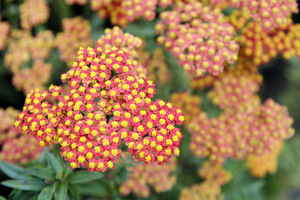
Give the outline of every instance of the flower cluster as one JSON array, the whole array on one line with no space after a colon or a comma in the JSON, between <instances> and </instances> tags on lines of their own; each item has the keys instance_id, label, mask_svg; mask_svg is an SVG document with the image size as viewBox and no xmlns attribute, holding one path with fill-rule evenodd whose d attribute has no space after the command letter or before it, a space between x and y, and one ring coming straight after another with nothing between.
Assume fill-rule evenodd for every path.
<instances>
[{"instance_id":1,"label":"flower cluster","mask_svg":"<svg viewBox=\"0 0 300 200\"><path fill-rule=\"evenodd\" d=\"M133 21L140 16L149 21L152 21L155 17L155 11L157 0L124 0L122 3L123 8L124 10L125 8L128 21Z\"/></svg>"},{"instance_id":2,"label":"flower cluster","mask_svg":"<svg viewBox=\"0 0 300 200\"><path fill-rule=\"evenodd\" d=\"M147 185L148 184L152 186L157 193L162 192L170 190L176 182L176 175L169 175L176 170L176 158L174 157L170 159L164 165L160 166L153 163L147 165L143 164L136 164L135 166L128 169L131 173L129 179L124 183L122 185L119 189L121 195L127 195L132 191L136 196L146 198L150 196L150 190Z\"/></svg>"},{"instance_id":3,"label":"flower cluster","mask_svg":"<svg viewBox=\"0 0 300 200\"><path fill-rule=\"evenodd\" d=\"M199 119L206 118L206 114L202 111L201 111L200 107L202 100L199 96L193 96L188 93L189 92L185 92L183 93L173 93L170 99L170 102L174 105L182 110L185 116L186 120L186 124L190 123L190 122L196 118L201 118Z\"/></svg>"},{"instance_id":4,"label":"flower cluster","mask_svg":"<svg viewBox=\"0 0 300 200\"><path fill-rule=\"evenodd\" d=\"M87 0L65 0L65 2L69 5L77 4L82 5L83 5L87 3Z\"/></svg>"},{"instance_id":5,"label":"flower cluster","mask_svg":"<svg viewBox=\"0 0 300 200\"><path fill-rule=\"evenodd\" d=\"M166 11L160 14L161 21L156 25L156 32L162 35L158 39L158 43L162 45L167 49L171 51L174 56L187 72L191 72L195 76L203 76L207 72L216 75L223 71L223 63L227 62L232 64L237 58L237 54L239 47L237 43L233 40L235 33L233 26L226 22L225 18L219 9L213 9L198 2L190 3L177 2L174 6L174 11Z\"/></svg>"},{"instance_id":6,"label":"flower cluster","mask_svg":"<svg viewBox=\"0 0 300 200\"><path fill-rule=\"evenodd\" d=\"M223 199L223 195L221 195L221 186L222 186L230 181L232 177L232 174L224 169L221 164L215 164L214 162L206 161L205 161L199 171L199 176L205 180L200 184L196 184L191 187L192 188L187 188L183 189L180 195L180 199L185 200L185 199L190 200L198 199L209 200L219 200Z\"/></svg>"},{"instance_id":7,"label":"flower cluster","mask_svg":"<svg viewBox=\"0 0 300 200\"><path fill-rule=\"evenodd\" d=\"M11 34L8 44L8 51L5 56L5 66L13 72L13 83L17 90L23 90L26 94L35 88L44 88L45 84L49 81L52 69L52 66L49 64L43 61L48 58L52 49L54 45L54 37L52 31L42 31L38 32L34 38L33 38L29 32L25 31L18 30L14 30ZM32 59L33 65L31 68L27 66Z\"/></svg>"},{"instance_id":8,"label":"flower cluster","mask_svg":"<svg viewBox=\"0 0 300 200\"><path fill-rule=\"evenodd\" d=\"M293 13L297 13L298 11L297 0L266 0L262 1L258 0L231 0L227 2L229 7L235 7L241 10L241 12L246 13L266 32L271 31L275 28L277 28L286 23L286 18L288 17ZM219 4L225 0L218 1L214 0L210 2L214 4Z\"/></svg>"},{"instance_id":9,"label":"flower cluster","mask_svg":"<svg viewBox=\"0 0 300 200\"><path fill-rule=\"evenodd\" d=\"M181 192L179 198L181 200L193 200L197 199L202 200L222 200L224 199L222 194L221 193L221 189L218 185L211 182L204 182L200 184L194 184L192 187L188 188L184 188Z\"/></svg>"},{"instance_id":10,"label":"flower cluster","mask_svg":"<svg viewBox=\"0 0 300 200\"><path fill-rule=\"evenodd\" d=\"M181 111L169 103L159 100L152 103L151 99L155 93L154 84L146 78L144 74L135 75L133 62L126 50L119 49L114 47L110 50L98 47L97 49L87 48L78 51L76 60L69 71L61 76L63 82L67 81L70 87L67 95L62 95L63 90L61 86L51 86L48 91L37 90L27 95L24 108L15 125L21 129L23 133L33 135L37 140L38 146L47 146L52 143L59 143L61 147L61 154L64 159L69 162L71 168L84 166L90 171L105 171L109 168L113 168L115 159L119 158L121 152L120 145L123 140L127 147L127 151L132 154L133 161L141 161L145 163L154 163L163 164L173 155L179 155L179 146L182 135L179 128L174 127L185 120ZM48 100L55 99L56 104L51 105Z\"/></svg>"},{"instance_id":11,"label":"flower cluster","mask_svg":"<svg viewBox=\"0 0 300 200\"><path fill-rule=\"evenodd\" d=\"M10 26L8 22L5 22L1 21L1 14L0 16L0 31L1 29L0 34L0 51L4 49L6 45L9 32L10 32Z\"/></svg>"},{"instance_id":12,"label":"flower cluster","mask_svg":"<svg viewBox=\"0 0 300 200\"><path fill-rule=\"evenodd\" d=\"M14 122L18 115L19 111L16 110L10 107L5 110L1 108L0 111L1 122L0 125L0 145L2 145L2 148L0 152L0 160L12 163L25 163L37 158L41 151L36 148L35 142L35 138L31 136L26 135L22 135L14 126Z\"/></svg>"},{"instance_id":13,"label":"flower cluster","mask_svg":"<svg viewBox=\"0 0 300 200\"><path fill-rule=\"evenodd\" d=\"M260 178L265 176L267 172L273 174L276 172L277 168L277 160L278 156L281 151L283 146L283 142L281 140L277 140L274 145L270 152L267 152L261 155L248 155L246 161L248 169L249 167L250 172L253 176L258 177Z\"/></svg>"},{"instance_id":14,"label":"flower cluster","mask_svg":"<svg viewBox=\"0 0 300 200\"><path fill-rule=\"evenodd\" d=\"M48 6L45 0L26 0L20 7L21 27L28 30L30 29L36 25L46 22L48 20L50 11Z\"/></svg>"},{"instance_id":15,"label":"flower cluster","mask_svg":"<svg viewBox=\"0 0 300 200\"><path fill-rule=\"evenodd\" d=\"M75 58L75 53L80 47L85 46L89 46L93 43L90 37L91 29L89 21L85 20L81 17L77 17L64 19L63 22L63 27L64 31L60 33L58 33L55 39L55 45L58 50L59 50L60 54L60 58L70 66Z\"/></svg>"},{"instance_id":16,"label":"flower cluster","mask_svg":"<svg viewBox=\"0 0 300 200\"><path fill-rule=\"evenodd\" d=\"M25 95L26 94L30 93L33 88L45 89L45 86L49 81L51 77L52 65L41 60L38 60L33 62L33 64L32 68L25 68L21 70L14 74L12 81L13 84L17 90L23 90Z\"/></svg>"}]
</instances>

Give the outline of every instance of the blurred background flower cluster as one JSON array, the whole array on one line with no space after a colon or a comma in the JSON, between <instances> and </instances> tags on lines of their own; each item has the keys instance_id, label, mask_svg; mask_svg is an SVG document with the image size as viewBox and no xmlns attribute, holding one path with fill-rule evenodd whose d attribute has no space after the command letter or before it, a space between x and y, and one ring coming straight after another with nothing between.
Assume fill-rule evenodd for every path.
<instances>
[{"instance_id":1,"label":"blurred background flower cluster","mask_svg":"<svg viewBox=\"0 0 300 200\"><path fill-rule=\"evenodd\" d=\"M263 200L300 199L300 20L297 0L49 0L0 0L0 177L2 184L0 188L0 199L130 199L235 200L248 199ZM57 124L62 111L71 118L62 122L76 131L75 121L86 111L87 117L102 121L96 129L85 129L86 137L80 137L76 143L68 129L47 129L48 123ZM92 72L86 73L82 61L91 61L85 56L104 51L108 59L99 67L100 73L94 72L92 64L88 69ZM126 66L110 65L113 60L123 59L129 55ZM99 153L106 158L104 164L91 159ZM104 134L111 134L112 138L104 139L96 136L98 130ZM82 101L72 102L78 94L85 95ZM116 126L123 126L120 134L113 131ZM95 101L102 112L93 112ZM95 146L99 140L105 151ZM140 104L141 114L133 113ZM121 80L128 83L116 89ZM146 132L142 137L132 132ZM113 77L119 70L121 79ZM157 109L156 115L145 115ZM96 80L102 80L101 87L96 84ZM161 127L159 131L153 130L153 126ZM94 86L87 86L91 78ZM21 119L30 112L25 122ZM49 104L43 102L49 95ZM58 131L57 135L51 135L52 131ZM39 112L46 114L43 119ZM50 93L42 93L49 88ZM49 112L57 109L55 114Z\"/></svg>"}]
</instances>

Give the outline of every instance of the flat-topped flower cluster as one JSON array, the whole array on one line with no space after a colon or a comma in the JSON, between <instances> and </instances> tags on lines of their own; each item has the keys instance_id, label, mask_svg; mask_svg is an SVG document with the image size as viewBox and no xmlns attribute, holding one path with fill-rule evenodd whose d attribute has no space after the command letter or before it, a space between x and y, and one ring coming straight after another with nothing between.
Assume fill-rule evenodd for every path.
<instances>
[{"instance_id":1,"label":"flat-topped flower cluster","mask_svg":"<svg viewBox=\"0 0 300 200\"><path fill-rule=\"evenodd\" d=\"M50 86L48 91L35 90L28 94L23 109L15 125L21 129L24 134L31 134L37 139L37 143L42 147L53 143L61 145L61 156L70 163L70 168L76 168L82 166L86 167L89 171L105 171L109 168L114 168L115 159L119 158L121 151L120 145L124 142L127 147L127 151L131 153L134 161L141 161L145 163L154 163L163 164L173 155L179 155L179 146L182 135L179 128L174 125L183 123L184 119L182 112L171 104L160 100L154 102L150 101L156 91L153 83L142 73L136 73L130 54L124 49L113 48L109 50L98 47L97 49L90 48L78 50L76 61L69 71L61 76L61 81L69 83L69 91L63 91L63 86Z\"/></svg>"}]
</instances>

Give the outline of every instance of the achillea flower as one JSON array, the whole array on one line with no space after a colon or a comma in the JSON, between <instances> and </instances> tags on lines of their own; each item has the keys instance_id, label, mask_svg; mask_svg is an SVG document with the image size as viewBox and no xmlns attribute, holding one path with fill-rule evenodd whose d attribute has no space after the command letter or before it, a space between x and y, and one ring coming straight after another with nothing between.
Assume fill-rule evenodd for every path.
<instances>
[{"instance_id":1,"label":"achillea flower","mask_svg":"<svg viewBox=\"0 0 300 200\"><path fill-rule=\"evenodd\" d=\"M72 65L73 60L75 60L75 53L80 47L84 46L88 46L92 44L92 41L90 37L91 31L91 29L90 24L88 20L85 20L81 17L75 17L73 18L64 19L63 22L63 27L64 31L62 33L58 33L55 39L55 45L58 49L59 50L61 59L69 65Z\"/></svg>"},{"instance_id":2,"label":"achillea flower","mask_svg":"<svg viewBox=\"0 0 300 200\"><path fill-rule=\"evenodd\" d=\"M198 173L201 178L205 179L205 181L209 182L222 186L230 181L232 177L232 174L228 171L225 170L222 165L218 164L216 164L213 162L207 161L202 164L201 168Z\"/></svg>"},{"instance_id":3,"label":"achillea flower","mask_svg":"<svg viewBox=\"0 0 300 200\"><path fill-rule=\"evenodd\" d=\"M87 3L87 0L65 0L65 2L69 5L77 4L82 5L83 5Z\"/></svg>"},{"instance_id":4,"label":"achillea flower","mask_svg":"<svg viewBox=\"0 0 300 200\"><path fill-rule=\"evenodd\" d=\"M22 136L20 132L14 127L14 122L18 115L19 111L12 108L13 107L9 107L5 110L0 107L0 115L1 119L0 128L0 145L2 145L2 148L0 152L0 160L12 163L25 163L37 158L42 150L38 150L35 144L35 139L31 136L27 135Z\"/></svg>"},{"instance_id":5,"label":"achillea flower","mask_svg":"<svg viewBox=\"0 0 300 200\"><path fill-rule=\"evenodd\" d=\"M277 28L286 23L286 18L290 16L293 13L297 13L298 9L297 0L266 0L262 1L258 0L230 0L228 3L229 6L239 8L241 12L246 13L266 32L271 31L275 28ZM210 2L213 4L219 4L225 1L223 0L214 0Z\"/></svg>"},{"instance_id":6,"label":"achillea flower","mask_svg":"<svg viewBox=\"0 0 300 200\"><path fill-rule=\"evenodd\" d=\"M237 43L233 39L235 33L234 29L230 24L226 22L224 16L218 8L212 9L198 2L192 3L185 3L179 2L175 4L173 11L166 11L160 14L161 22L157 23L156 30L161 35L158 39L158 43L162 45L167 49L171 51L174 56L187 72L191 72L195 76L202 76L207 72L216 75L223 71L223 63L227 62L232 64L237 58L237 54L239 47Z\"/></svg>"},{"instance_id":7,"label":"achillea flower","mask_svg":"<svg viewBox=\"0 0 300 200\"><path fill-rule=\"evenodd\" d=\"M0 160L11 163L26 163L38 158L42 150L37 148L35 138L29 135L22 135L19 132L19 136L8 140L3 144L2 149L0 153Z\"/></svg>"},{"instance_id":8,"label":"achillea flower","mask_svg":"<svg viewBox=\"0 0 300 200\"><path fill-rule=\"evenodd\" d=\"M252 101L251 96L258 91L259 87L259 85L255 82L248 78L248 76L238 76L234 74L228 74L221 77L217 80L215 80L213 90L208 93L208 97L211 98L213 103L217 105L221 108L227 108L231 106L235 107L239 104L246 104L250 102L248 101Z\"/></svg>"},{"instance_id":9,"label":"achillea flower","mask_svg":"<svg viewBox=\"0 0 300 200\"><path fill-rule=\"evenodd\" d=\"M155 10L156 6L158 0L125 0L123 1L122 2L122 6L126 11L127 19L130 21L135 21L133 20L140 18L138 17L142 17L147 20L150 21L154 20L156 12L155 14Z\"/></svg>"},{"instance_id":10,"label":"achillea flower","mask_svg":"<svg viewBox=\"0 0 300 200\"><path fill-rule=\"evenodd\" d=\"M150 193L150 189L148 188L148 184L152 186L157 193L158 193L170 190L176 182L176 176L170 174L175 171L176 167L176 158L173 157L166 162L163 166L157 165L155 163L151 163L147 165L143 164L138 164L128 169L131 173L128 180L119 188L120 194L124 196L130 194L128 193L133 192L136 196L145 198L149 197Z\"/></svg>"},{"instance_id":11,"label":"achillea flower","mask_svg":"<svg viewBox=\"0 0 300 200\"><path fill-rule=\"evenodd\" d=\"M247 166L249 169L251 174L256 177L260 178L265 177L267 173L271 173L272 174L276 173L277 167L277 162L278 156L280 153L282 149L284 143L280 140L276 141L273 147L270 152L265 152L264 154L260 155L248 155L246 160Z\"/></svg>"},{"instance_id":12,"label":"achillea flower","mask_svg":"<svg viewBox=\"0 0 300 200\"><path fill-rule=\"evenodd\" d=\"M21 27L27 30L29 30L36 25L43 23L44 23L48 20L49 16L49 8L45 0L26 0L20 7Z\"/></svg>"},{"instance_id":13,"label":"achillea flower","mask_svg":"<svg viewBox=\"0 0 300 200\"><path fill-rule=\"evenodd\" d=\"M18 135L18 133L14 127L13 125L16 118L17 118L18 114L19 111L16 110L11 107L9 107L5 110L1 108L0 109L0 118L2 119L0 125L0 145L2 145L8 140L14 138Z\"/></svg>"},{"instance_id":14,"label":"achillea flower","mask_svg":"<svg viewBox=\"0 0 300 200\"><path fill-rule=\"evenodd\" d=\"M223 200L224 195L221 194L221 189L218 185L211 182L204 182L200 184L194 184L192 187L183 189L180 194L179 199L182 200Z\"/></svg>"},{"instance_id":15,"label":"achillea flower","mask_svg":"<svg viewBox=\"0 0 300 200\"><path fill-rule=\"evenodd\" d=\"M202 100L199 96L193 96L188 93L190 92L185 92L183 93L173 93L170 99L170 102L174 105L182 110L186 119L186 123L187 125L190 121L196 119L194 118L207 119L207 117L205 113L200 109L200 107Z\"/></svg>"},{"instance_id":16,"label":"achillea flower","mask_svg":"<svg viewBox=\"0 0 300 200\"><path fill-rule=\"evenodd\" d=\"M165 58L163 50L159 48L155 49L152 53L146 51L143 46L143 49L139 48L137 53L138 55L138 62L141 66L145 66L145 71L147 71L147 77L151 80L153 80L156 85L162 85L171 81L171 74L165 61Z\"/></svg>"},{"instance_id":17,"label":"achillea flower","mask_svg":"<svg viewBox=\"0 0 300 200\"><path fill-rule=\"evenodd\" d=\"M7 22L5 22L1 21L1 14L0 17L0 51L4 49L6 45L9 32L10 32L10 24Z\"/></svg>"},{"instance_id":18,"label":"achillea flower","mask_svg":"<svg viewBox=\"0 0 300 200\"><path fill-rule=\"evenodd\" d=\"M115 159L119 158L121 151L119 147L123 140L128 147L128 151L132 154L134 161L141 161L145 163L154 163L163 164L173 155L179 155L179 145L183 134L174 126L183 122L184 118L180 110L170 104L160 100L152 102L151 99L155 93L154 84L146 78L144 74L136 75L133 70L134 66L129 54L124 50L115 48L103 50L99 47L95 49L89 48L78 50L77 58L69 71L61 76L62 82L68 82L70 89L67 95L61 95L63 88L59 86L51 86L48 91L35 90L27 96L24 108L15 125L21 129L23 133L33 135L37 140L38 145L43 147L53 143L61 145L61 154L64 159L69 162L71 168L83 166L90 171L105 171L109 168L114 168ZM52 98L56 101L53 105L48 102Z\"/></svg>"},{"instance_id":19,"label":"achillea flower","mask_svg":"<svg viewBox=\"0 0 300 200\"><path fill-rule=\"evenodd\" d=\"M18 72L20 69L22 64L28 62L30 59L30 54L29 49L32 39L32 37L30 33L26 31L16 30L12 31L12 32L8 42L8 50L6 54L5 55L5 65L8 69L14 73Z\"/></svg>"},{"instance_id":20,"label":"achillea flower","mask_svg":"<svg viewBox=\"0 0 300 200\"><path fill-rule=\"evenodd\" d=\"M45 86L49 81L51 77L52 65L41 60L38 60L33 62L33 64L32 68L24 68L19 71L13 75L13 77L12 82L16 89L19 90L23 90L25 95L26 94L30 93L32 89L37 88L41 89L45 89Z\"/></svg>"},{"instance_id":21,"label":"achillea flower","mask_svg":"<svg viewBox=\"0 0 300 200\"><path fill-rule=\"evenodd\" d=\"M47 31L42 31L38 32L36 36L33 39L31 44L29 48L30 50L30 54L33 60L42 59L47 59L49 56L51 51L54 46L54 36L52 31L46 30Z\"/></svg>"}]
</instances>

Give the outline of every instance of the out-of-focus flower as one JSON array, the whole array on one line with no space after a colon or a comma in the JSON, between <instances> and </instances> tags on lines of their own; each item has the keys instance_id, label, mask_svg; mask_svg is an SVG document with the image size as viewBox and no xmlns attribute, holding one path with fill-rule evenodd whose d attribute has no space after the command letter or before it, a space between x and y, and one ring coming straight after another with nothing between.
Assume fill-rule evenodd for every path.
<instances>
[{"instance_id":1,"label":"out-of-focus flower","mask_svg":"<svg viewBox=\"0 0 300 200\"><path fill-rule=\"evenodd\" d=\"M48 20L50 11L48 6L45 0L25 0L24 4L21 5L20 8L21 27L27 30L28 30L35 26L36 25L43 23L44 23Z\"/></svg>"},{"instance_id":2,"label":"out-of-focus flower","mask_svg":"<svg viewBox=\"0 0 300 200\"><path fill-rule=\"evenodd\" d=\"M54 46L54 36L52 31L46 30L47 31L42 31L38 32L36 36L33 39L29 49L30 49L30 53L33 60L42 59L46 59L48 58L51 51Z\"/></svg>"},{"instance_id":3,"label":"out-of-focus flower","mask_svg":"<svg viewBox=\"0 0 300 200\"><path fill-rule=\"evenodd\" d=\"M10 32L10 24L7 22L5 22L1 21L1 14L0 17L0 51L4 49L6 45L9 32Z\"/></svg>"},{"instance_id":4,"label":"out-of-focus flower","mask_svg":"<svg viewBox=\"0 0 300 200\"><path fill-rule=\"evenodd\" d=\"M278 156L280 153L282 149L284 143L280 140L278 140L274 145L270 152L267 152L261 155L251 155L251 154L247 156L246 162L251 174L256 177L260 177L258 178L264 177L267 173L271 173L272 174L276 173L277 167L277 162Z\"/></svg>"},{"instance_id":5,"label":"out-of-focus flower","mask_svg":"<svg viewBox=\"0 0 300 200\"><path fill-rule=\"evenodd\" d=\"M136 196L145 198L150 196L150 190L147 184L151 185L154 189L158 193L170 190L176 182L176 176L170 174L176 170L176 158L174 157L167 161L164 165L158 165L155 163L151 163L147 165L143 164L138 164L128 169L131 173L128 180L124 183L122 185L119 190L122 196L127 195L132 191Z\"/></svg>"},{"instance_id":6,"label":"out-of-focus flower","mask_svg":"<svg viewBox=\"0 0 300 200\"><path fill-rule=\"evenodd\" d=\"M27 62L30 61L30 54L29 49L32 39L32 37L30 33L26 31L16 30L12 31L12 32L8 42L8 50L6 54L5 55L5 66L14 73L18 72L20 69L22 64Z\"/></svg>"},{"instance_id":7,"label":"out-of-focus flower","mask_svg":"<svg viewBox=\"0 0 300 200\"><path fill-rule=\"evenodd\" d=\"M179 198L181 200L223 200L224 198L224 197L221 193L221 189L218 185L211 182L204 182L200 184L196 184L189 188L186 188L181 191Z\"/></svg>"},{"instance_id":8,"label":"out-of-focus flower","mask_svg":"<svg viewBox=\"0 0 300 200\"><path fill-rule=\"evenodd\" d=\"M61 59L65 62L70 66L75 59L75 54L78 49L83 46L89 46L93 43L90 37L91 31L90 22L87 20L85 20L81 17L79 16L77 17L65 19L63 21L63 27L64 31L62 33L58 33L55 39L55 45L58 49L59 50Z\"/></svg>"},{"instance_id":9,"label":"out-of-focus flower","mask_svg":"<svg viewBox=\"0 0 300 200\"><path fill-rule=\"evenodd\" d=\"M65 2L69 5L77 4L82 5L83 5L87 3L87 0L65 0Z\"/></svg>"},{"instance_id":10,"label":"out-of-focus flower","mask_svg":"<svg viewBox=\"0 0 300 200\"><path fill-rule=\"evenodd\" d=\"M225 18L218 8L213 9L200 3L201 2L189 3L177 2L174 6L174 11L166 11L160 14L161 21L156 26L156 32L162 35L158 39L158 43L162 45L167 49L171 51L173 55L177 58L179 62L187 72L191 72L195 76L203 76L207 72L216 75L223 71L223 62L233 63L237 58L237 53L240 47L233 39L235 32L234 28L225 19Z\"/></svg>"},{"instance_id":11,"label":"out-of-focus flower","mask_svg":"<svg viewBox=\"0 0 300 200\"><path fill-rule=\"evenodd\" d=\"M15 86L17 90L23 90L25 94L26 94L30 93L33 88L45 89L45 86L49 81L51 77L52 65L41 60L38 60L33 62L33 64L32 68L24 68L14 74L12 81L13 85Z\"/></svg>"},{"instance_id":12,"label":"out-of-focus flower","mask_svg":"<svg viewBox=\"0 0 300 200\"><path fill-rule=\"evenodd\" d=\"M71 168L84 166L90 171L105 171L109 168L114 168L115 159L119 158L121 151L119 147L123 139L128 147L127 151L132 154L134 161L141 161L145 163L154 163L163 164L173 155L179 155L179 146L182 135L179 128L174 127L185 120L181 111L169 103L159 100L152 103L151 99L155 93L154 84L146 78L144 74L135 75L133 62L130 55L124 50L113 48L111 50L98 48L96 49L88 48L78 50L77 58L69 71L61 76L63 82L68 82L70 89L67 95L60 95L63 91L62 87L56 86L51 86L48 91L35 90L27 96L23 110L15 124L24 133L33 135L37 140L38 146L47 146L52 143L59 143L61 147L61 155L69 162ZM52 106L49 102L50 97L58 102Z\"/></svg>"},{"instance_id":13,"label":"out-of-focus flower","mask_svg":"<svg viewBox=\"0 0 300 200\"><path fill-rule=\"evenodd\" d=\"M2 146L0 153L0 160L12 163L25 163L37 158L42 150L38 150L35 144L35 137L27 135L22 135L14 126L14 122L18 115L19 111L12 108L13 107L9 107L5 110L0 107L0 115L1 119L0 128L0 143Z\"/></svg>"},{"instance_id":14,"label":"out-of-focus flower","mask_svg":"<svg viewBox=\"0 0 300 200\"><path fill-rule=\"evenodd\" d=\"M186 124L187 124L196 118L202 119L206 119L207 117L205 113L200 109L200 106L202 101L200 97L198 96L193 96L188 93L190 92L185 92L183 93L173 93L170 99L170 102L174 105L182 110L185 116L186 120Z\"/></svg>"},{"instance_id":15,"label":"out-of-focus flower","mask_svg":"<svg viewBox=\"0 0 300 200\"><path fill-rule=\"evenodd\" d=\"M227 2L229 7L235 7L240 9L242 13L247 13L263 30L267 32L279 27L286 23L286 18L290 16L293 13L297 13L298 9L297 0L266 0L262 1L258 0L231 0ZM225 1L223 0L214 0L210 2L213 4L219 4Z\"/></svg>"},{"instance_id":16,"label":"out-of-focus flower","mask_svg":"<svg viewBox=\"0 0 300 200\"><path fill-rule=\"evenodd\" d=\"M152 21L155 17L155 11L156 5L158 0L123 0L122 3L123 8L126 10L126 14L127 18L129 21L133 21L138 18L141 17L149 21Z\"/></svg>"},{"instance_id":17,"label":"out-of-focus flower","mask_svg":"<svg viewBox=\"0 0 300 200\"><path fill-rule=\"evenodd\" d=\"M218 164L215 163L210 161L207 161L203 163L200 170L199 171L199 176L204 179L205 179L205 181L209 182L222 186L230 181L232 177L232 174L228 171L225 170L222 165Z\"/></svg>"}]
</instances>

